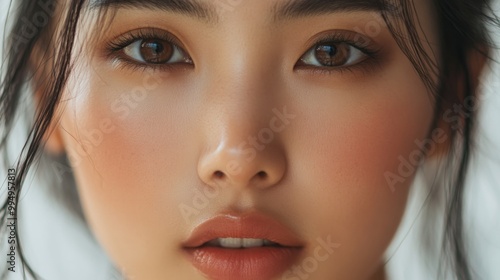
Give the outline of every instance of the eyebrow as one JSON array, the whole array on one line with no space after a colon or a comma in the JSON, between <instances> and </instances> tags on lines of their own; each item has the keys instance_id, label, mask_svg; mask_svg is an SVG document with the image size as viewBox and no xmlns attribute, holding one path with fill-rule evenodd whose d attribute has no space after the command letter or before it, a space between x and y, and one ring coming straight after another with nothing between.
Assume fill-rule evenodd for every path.
<instances>
[{"instance_id":1,"label":"eyebrow","mask_svg":"<svg viewBox=\"0 0 500 280\"><path fill-rule=\"evenodd\" d=\"M159 9L163 11L178 13L193 17L203 21L212 22L217 20L217 15L215 6L202 3L195 0L91 0L90 9L105 8L134 8Z\"/></svg>"},{"instance_id":2,"label":"eyebrow","mask_svg":"<svg viewBox=\"0 0 500 280\"><path fill-rule=\"evenodd\" d=\"M383 0L292 0L281 4L281 3L276 4L274 8L274 17L275 21L283 20L287 20L304 17L328 14L332 13L341 12L364 11L388 11L388 4Z\"/></svg>"},{"instance_id":3,"label":"eyebrow","mask_svg":"<svg viewBox=\"0 0 500 280\"><path fill-rule=\"evenodd\" d=\"M271 10L275 22L278 21L289 20L297 18L341 12L356 11L382 11L387 10L388 6L385 0L291 0L275 4ZM90 5L91 9L100 8L137 8L158 9L169 12L179 13L202 20L210 22L218 22L218 13L217 13L219 1L213 4L202 3L197 0L92 0Z\"/></svg>"}]
</instances>

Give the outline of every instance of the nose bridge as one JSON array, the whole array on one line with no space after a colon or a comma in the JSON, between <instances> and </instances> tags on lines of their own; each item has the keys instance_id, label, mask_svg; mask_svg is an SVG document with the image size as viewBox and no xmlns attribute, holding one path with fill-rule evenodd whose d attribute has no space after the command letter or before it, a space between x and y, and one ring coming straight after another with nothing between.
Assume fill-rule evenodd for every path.
<instances>
[{"instance_id":1,"label":"nose bridge","mask_svg":"<svg viewBox=\"0 0 500 280\"><path fill-rule=\"evenodd\" d=\"M206 119L216 121L217 132L223 139L225 145L234 147L241 143L241 141L257 133L268 126L280 101L278 94L280 80L278 71L273 66L267 65L269 61L263 52L256 51L256 48L243 48L239 52L231 54L222 61L214 62L212 68L207 71L205 99L204 103L209 106ZM233 44L234 48L242 44Z\"/></svg>"},{"instance_id":2,"label":"nose bridge","mask_svg":"<svg viewBox=\"0 0 500 280\"><path fill-rule=\"evenodd\" d=\"M257 185L261 187L271 186L280 180L284 173L285 157L279 139L283 126L279 119L279 106L280 100L277 93L279 82L272 67L265 67L265 57L256 58L255 49L248 50L227 57L228 61L216 62L207 74L203 105L203 139L204 151L200 159L198 170L203 181L210 185L228 184L234 186L240 186Z\"/></svg>"},{"instance_id":3,"label":"nose bridge","mask_svg":"<svg viewBox=\"0 0 500 280\"><path fill-rule=\"evenodd\" d=\"M266 128L272 116L273 107L275 103L272 93L263 88L259 88L254 85L248 85L240 84L236 87L226 87L222 86L217 90L220 94L215 95L217 100L207 103L212 105L210 109L209 118L217 122L212 125L212 132L216 133L221 137L220 142L227 146L237 146L242 141L250 137L259 133L259 131Z\"/></svg>"}]
</instances>

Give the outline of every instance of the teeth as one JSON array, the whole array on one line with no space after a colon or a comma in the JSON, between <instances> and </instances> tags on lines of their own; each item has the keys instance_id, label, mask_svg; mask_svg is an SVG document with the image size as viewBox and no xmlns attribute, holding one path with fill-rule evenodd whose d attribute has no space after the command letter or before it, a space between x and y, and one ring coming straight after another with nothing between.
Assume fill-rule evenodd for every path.
<instances>
[{"instance_id":1,"label":"teeth","mask_svg":"<svg viewBox=\"0 0 500 280\"><path fill-rule=\"evenodd\" d=\"M220 238L218 239L221 247L228 248L240 248L242 245L242 239L240 238Z\"/></svg>"},{"instance_id":2,"label":"teeth","mask_svg":"<svg viewBox=\"0 0 500 280\"><path fill-rule=\"evenodd\" d=\"M245 248L260 247L264 245L264 240L262 239L248 239L244 238L243 240L242 238L242 246Z\"/></svg>"},{"instance_id":3,"label":"teeth","mask_svg":"<svg viewBox=\"0 0 500 280\"><path fill-rule=\"evenodd\" d=\"M245 238L218 238L208 242L207 245L212 246L219 246L225 248L235 248L233 249L242 248L250 248L266 246L271 246L278 245L278 243L263 239Z\"/></svg>"}]
</instances>

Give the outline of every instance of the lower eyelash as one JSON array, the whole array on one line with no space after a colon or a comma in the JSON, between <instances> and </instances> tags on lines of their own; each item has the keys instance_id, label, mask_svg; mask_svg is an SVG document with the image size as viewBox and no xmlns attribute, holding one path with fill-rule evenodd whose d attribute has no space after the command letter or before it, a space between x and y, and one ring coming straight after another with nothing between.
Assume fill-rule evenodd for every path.
<instances>
[{"instance_id":1,"label":"lower eyelash","mask_svg":"<svg viewBox=\"0 0 500 280\"><path fill-rule=\"evenodd\" d=\"M116 62L117 68L119 68L125 70L131 70L134 72L139 71L143 72L155 70L166 71L173 69L174 66L178 66L179 65L169 64L149 64L139 63L133 62L123 58L115 57L114 59L117 63Z\"/></svg>"},{"instance_id":2,"label":"lower eyelash","mask_svg":"<svg viewBox=\"0 0 500 280\"><path fill-rule=\"evenodd\" d=\"M325 67L305 66L301 66L301 68L296 71L306 71L310 72L314 75L325 75L329 76L334 74L357 73L367 74L371 72L373 68L377 68L380 65L378 60L374 58L368 58L363 61L358 63L354 65L343 67Z\"/></svg>"}]
</instances>

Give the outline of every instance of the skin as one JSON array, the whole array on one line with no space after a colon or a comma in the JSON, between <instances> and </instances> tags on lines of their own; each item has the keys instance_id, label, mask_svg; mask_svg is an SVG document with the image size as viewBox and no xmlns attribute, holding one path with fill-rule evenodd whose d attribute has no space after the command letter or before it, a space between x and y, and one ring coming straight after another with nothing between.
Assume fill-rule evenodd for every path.
<instances>
[{"instance_id":1,"label":"skin","mask_svg":"<svg viewBox=\"0 0 500 280\"><path fill-rule=\"evenodd\" d=\"M132 279L174 279L206 279L182 255L180 245L196 225L224 210L242 211L259 210L279 220L299 235L307 244L298 265L306 258L314 255L318 237L341 244L307 279L384 279L383 254L397 229L404 211L413 174L392 190L384 176L388 171L398 175L399 157L407 158L417 147L413 141L426 139L431 125L434 103L410 62L399 48L378 15L373 12L353 12L307 17L276 24L269 20L272 6L278 1L263 0L241 3L214 25L179 14L143 9L124 9L118 11L106 30L96 29L91 12L83 19L76 43L75 68L63 94L59 108L60 117L46 147L52 152L65 152L71 161L85 215L96 238L114 261ZM173 33L195 65L177 65L168 70L134 69L105 55L106 42L131 30L150 26ZM294 66L314 43L313 39L323 31L341 29L356 32L370 39L380 53L373 61L347 70L328 73ZM252 139L268 127L275 116L273 109L283 112L294 115L280 132L274 130L272 142L254 144L252 160L242 147L250 148ZM418 1L417 10L426 36L432 42L438 42L429 1ZM217 195L197 209L193 201L198 191L217 190ZM380 22L378 34L364 33L373 21ZM143 89L145 94L131 96L132 89ZM258 175L265 171L265 178Z\"/></svg>"}]
</instances>

